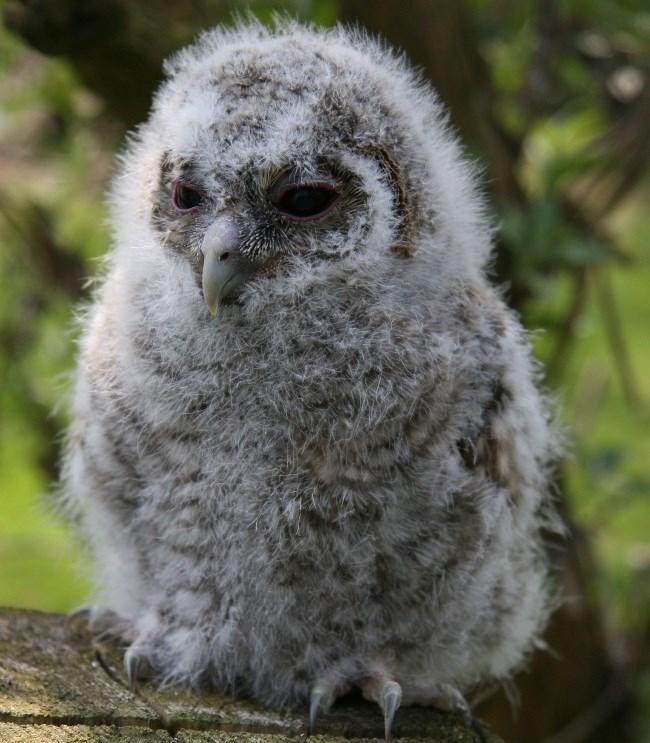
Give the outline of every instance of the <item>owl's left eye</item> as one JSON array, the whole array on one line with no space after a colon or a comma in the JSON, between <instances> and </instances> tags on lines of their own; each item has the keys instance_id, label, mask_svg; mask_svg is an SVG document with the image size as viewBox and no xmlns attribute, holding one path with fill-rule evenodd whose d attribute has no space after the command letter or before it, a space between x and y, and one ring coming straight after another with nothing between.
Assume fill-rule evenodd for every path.
<instances>
[{"instance_id":1,"label":"owl's left eye","mask_svg":"<svg viewBox=\"0 0 650 743\"><path fill-rule=\"evenodd\" d=\"M290 185L279 189L277 194L272 197L272 204L284 215L294 220L301 221L317 219L326 215L339 198L339 193L333 186L327 183L309 183L311 184Z\"/></svg>"},{"instance_id":2,"label":"owl's left eye","mask_svg":"<svg viewBox=\"0 0 650 743\"><path fill-rule=\"evenodd\" d=\"M185 183L179 180L174 185L172 197L172 201L175 207L180 211L186 212L198 207L203 203L204 197L203 193L196 187L190 184Z\"/></svg>"}]
</instances>

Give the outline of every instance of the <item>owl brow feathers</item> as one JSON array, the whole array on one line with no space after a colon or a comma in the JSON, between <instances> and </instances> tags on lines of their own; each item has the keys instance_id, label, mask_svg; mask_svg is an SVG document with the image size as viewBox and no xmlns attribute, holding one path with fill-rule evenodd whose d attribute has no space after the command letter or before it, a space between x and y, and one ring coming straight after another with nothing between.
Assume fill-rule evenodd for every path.
<instances>
[{"instance_id":1,"label":"owl brow feathers","mask_svg":"<svg viewBox=\"0 0 650 743\"><path fill-rule=\"evenodd\" d=\"M395 156L386 145L379 142L359 140L355 137L362 119L359 112L353 108L346 106L337 92L331 89L326 92L321 101L321 109L324 116L328 119L332 132L340 142L359 154L369 156L375 161L383 173L387 183L392 192L395 210L395 214L400 215L399 221L400 229L398 238L391 247L391 251L403 257L410 257L413 252L414 239L417 232L415 225L415 209L409 194L409 185L406 177Z\"/></svg>"},{"instance_id":2,"label":"owl brow feathers","mask_svg":"<svg viewBox=\"0 0 650 743\"><path fill-rule=\"evenodd\" d=\"M408 185L405 175L394 157L386 147L380 144L369 143L364 145L357 150L362 154L369 155L374 158L384 173L388 184L393 194L396 213L401 215L399 225L399 234L398 238L391 247L391 251L403 257L412 257L416 233L414 208L408 195Z\"/></svg>"}]
</instances>

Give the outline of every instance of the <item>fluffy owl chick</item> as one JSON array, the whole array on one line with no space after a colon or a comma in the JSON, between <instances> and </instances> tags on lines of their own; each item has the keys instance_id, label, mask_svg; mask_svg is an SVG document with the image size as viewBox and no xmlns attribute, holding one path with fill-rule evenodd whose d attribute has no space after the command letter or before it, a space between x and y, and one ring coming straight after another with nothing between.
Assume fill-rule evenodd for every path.
<instances>
[{"instance_id":1,"label":"fluffy owl chick","mask_svg":"<svg viewBox=\"0 0 650 743\"><path fill-rule=\"evenodd\" d=\"M547 572L539 532L550 520L546 476L553 442L521 327L484 277L491 235L473 178L432 91L397 57L367 37L341 29L322 31L288 23L268 30L254 24L212 31L170 60L149 119L131 139L111 191L114 243L105 277L85 320L65 476L67 499L95 556L97 603L131 639L126 658L131 674L144 659L163 682L206 682L281 707L311 702L312 717L353 686L380 704L389 727L398 704L460 704L460 694L484 679L505 679L536 641L547 616Z\"/></svg>"}]
</instances>

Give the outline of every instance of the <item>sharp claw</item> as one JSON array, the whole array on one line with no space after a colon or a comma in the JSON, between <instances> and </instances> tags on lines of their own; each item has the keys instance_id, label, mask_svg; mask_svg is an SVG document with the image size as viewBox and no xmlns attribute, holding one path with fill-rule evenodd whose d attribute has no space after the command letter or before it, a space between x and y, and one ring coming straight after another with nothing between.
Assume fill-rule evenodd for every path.
<instances>
[{"instance_id":1,"label":"sharp claw","mask_svg":"<svg viewBox=\"0 0 650 743\"><path fill-rule=\"evenodd\" d=\"M402 694L402 690L400 684L395 681L388 680L384 683L382 691L382 705L384 716L385 743L391 743L392 737L392 727L395 716L401 702Z\"/></svg>"},{"instance_id":2,"label":"sharp claw","mask_svg":"<svg viewBox=\"0 0 650 743\"><path fill-rule=\"evenodd\" d=\"M475 722L469 706L463 699L464 705L459 708L460 713L461 712L465 726L474 730L475 726Z\"/></svg>"},{"instance_id":3,"label":"sharp claw","mask_svg":"<svg viewBox=\"0 0 650 743\"><path fill-rule=\"evenodd\" d=\"M451 696L456 708L461 714L467 727L472 727L472 711L464 696L456 689L452 689Z\"/></svg>"},{"instance_id":4,"label":"sharp claw","mask_svg":"<svg viewBox=\"0 0 650 743\"><path fill-rule=\"evenodd\" d=\"M311 736L315 735L316 722L322 698L322 693L320 693L316 690L312 690L310 697L309 722L309 735Z\"/></svg>"},{"instance_id":5,"label":"sharp claw","mask_svg":"<svg viewBox=\"0 0 650 743\"><path fill-rule=\"evenodd\" d=\"M124 658L124 663L128 686L132 690L134 691L140 668L140 656L128 650L126 651Z\"/></svg>"},{"instance_id":6,"label":"sharp claw","mask_svg":"<svg viewBox=\"0 0 650 743\"><path fill-rule=\"evenodd\" d=\"M319 712L326 712L331 705L334 698L334 687L329 683L321 681L315 684L310 694L309 725L309 736L315 735L316 723Z\"/></svg>"}]
</instances>

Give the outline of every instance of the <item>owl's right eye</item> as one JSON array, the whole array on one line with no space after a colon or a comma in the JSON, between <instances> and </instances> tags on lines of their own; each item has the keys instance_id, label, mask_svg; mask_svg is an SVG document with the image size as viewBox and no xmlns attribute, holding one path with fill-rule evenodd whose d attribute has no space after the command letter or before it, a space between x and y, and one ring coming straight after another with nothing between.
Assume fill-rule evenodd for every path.
<instances>
[{"instance_id":1,"label":"owl's right eye","mask_svg":"<svg viewBox=\"0 0 650 743\"><path fill-rule=\"evenodd\" d=\"M179 180L174 185L172 197L172 202L177 209L182 212L187 212L197 208L204 202L204 196L201 190L191 184L185 183Z\"/></svg>"}]
</instances>

